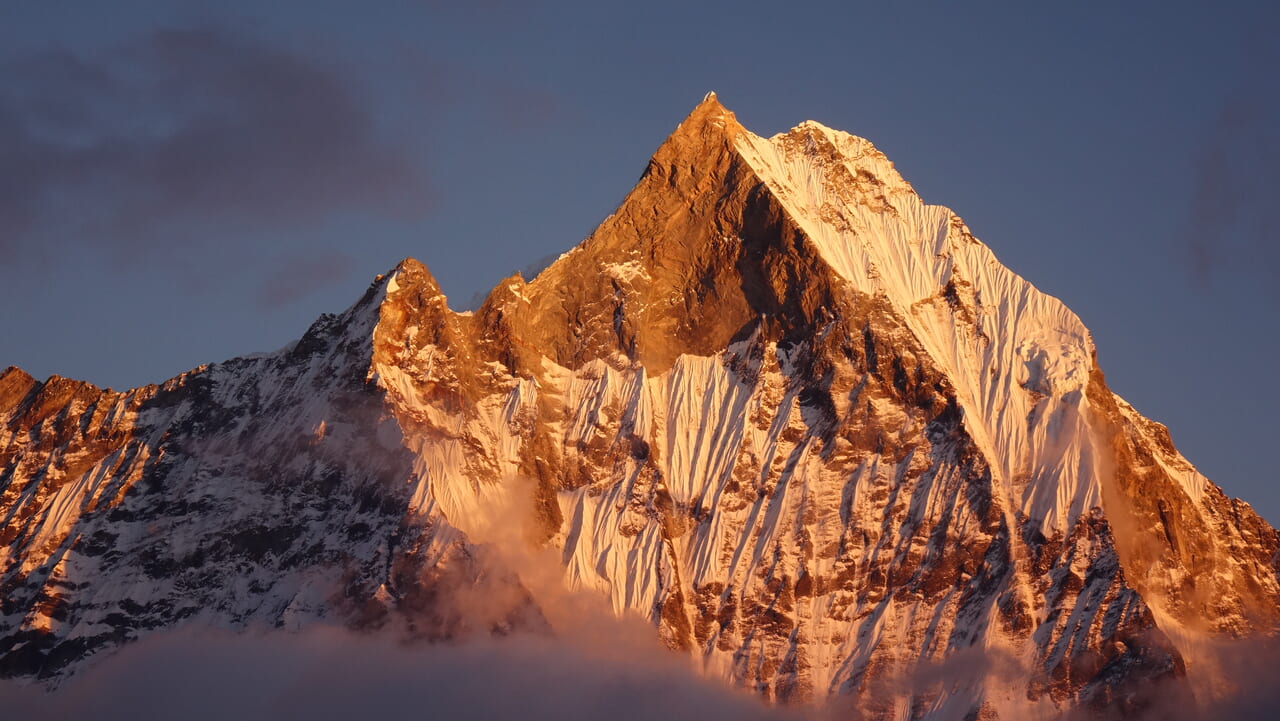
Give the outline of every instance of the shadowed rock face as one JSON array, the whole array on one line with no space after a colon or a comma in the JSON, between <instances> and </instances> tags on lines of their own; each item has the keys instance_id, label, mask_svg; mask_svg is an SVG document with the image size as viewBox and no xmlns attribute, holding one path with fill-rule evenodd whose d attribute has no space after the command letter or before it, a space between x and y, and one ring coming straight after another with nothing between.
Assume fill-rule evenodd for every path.
<instances>
[{"instance_id":1,"label":"shadowed rock face","mask_svg":"<svg viewBox=\"0 0 1280 721\"><path fill-rule=\"evenodd\" d=\"M0 673L58 681L85 667L93 656L155 630L187 622L234 628L339 622L360 628L392 626L424 639L548 626L545 604L500 550L511 545L554 549L567 587L595 593L650 620L666 645L697 657L705 670L777 701L849 700L871 718L1013 718L1059 708L1123 715L1212 694L1213 660L1195 655L1202 642L1276 628L1278 534L1241 502L1229 500L1176 452L1164 431L1107 390L1086 331L1069 311L1002 267L950 211L924 204L870 143L809 122L771 140L751 135L711 96L661 145L634 190L594 234L531 280L503 280L474 314L455 314L425 266L406 259L342 314L322 316L295 345L275 353L202 367L162 384L119 393L56 377L42 383L11 367L0 378Z\"/></svg>"}]
</instances>

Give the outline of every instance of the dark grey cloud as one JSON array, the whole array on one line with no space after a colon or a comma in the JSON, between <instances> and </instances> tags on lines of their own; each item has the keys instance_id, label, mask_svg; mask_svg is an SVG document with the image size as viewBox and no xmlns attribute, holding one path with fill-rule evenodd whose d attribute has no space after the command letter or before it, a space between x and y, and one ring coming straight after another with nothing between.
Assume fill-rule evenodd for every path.
<instances>
[{"instance_id":1,"label":"dark grey cloud","mask_svg":"<svg viewBox=\"0 0 1280 721\"><path fill-rule=\"evenodd\" d=\"M380 135L372 104L334 63L264 43L247 34L211 27L155 30L122 45L88 54L53 49L12 60L0 68L6 80L0 92L0 245L10 263L49 252L92 249L122 261L137 255L181 252L193 246L217 246L217 255L251 250L252 241L237 239L303 229L341 213L370 213L402 219L419 218L427 209L431 193L422 167Z\"/></svg>"},{"instance_id":2,"label":"dark grey cloud","mask_svg":"<svg viewBox=\"0 0 1280 721\"><path fill-rule=\"evenodd\" d=\"M1280 196L1280 86L1272 76L1232 91L1216 113L1201 145L1196 149L1193 161L1192 191L1187 228L1193 272L1198 281L1206 285L1219 274L1259 276L1274 289L1280 287L1280 225L1275 212L1275 199Z\"/></svg>"},{"instance_id":3,"label":"dark grey cloud","mask_svg":"<svg viewBox=\"0 0 1280 721\"><path fill-rule=\"evenodd\" d=\"M356 260L346 253L325 249L312 253L286 256L277 260L260 291L257 299L260 307L271 309L287 305L320 289L347 279L356 267Z\"/></svg>"}]
</instances>

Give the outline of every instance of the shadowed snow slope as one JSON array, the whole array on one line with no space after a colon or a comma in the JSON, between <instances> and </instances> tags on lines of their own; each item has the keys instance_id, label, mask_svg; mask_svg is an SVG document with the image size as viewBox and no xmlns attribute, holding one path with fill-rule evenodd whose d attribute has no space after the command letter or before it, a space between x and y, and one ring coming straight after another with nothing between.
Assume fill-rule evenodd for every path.
<instances>
[{"instance_id":1,"label":"shadowed snow slope","mask_svg":"<svg viewBox=\"0 0 1280 721\"><path fill-rule=\"evenodd\" d=\"M1277 628L1277 533L1241 501L1228 499L1175 450L1166 431L1107 390L1088 331L1071 311L1004 267L949 209L925 204L871 143L810 121L768 140L751 134L711 95L661 145L635 188L593 235L531 279L504 279L473 314L456 314L420 262L404 260L343 314L321 317L298 342L279 352L202 367L160 385L119 393L56 377L41 384L16 368L0 374L0 672L59 683L99 654L157 629L190 623L226 629L335 623L441 640L467 633L564 629L563 592L588 592L649 623L667 646L689 655L700 668L776 701L852 704L869 718L1026 719L1079 711L1099 718L1210 702L1229 691L1222 641ZM528 564L531 551L558 562Z\"/></svg>"}]
</instances>

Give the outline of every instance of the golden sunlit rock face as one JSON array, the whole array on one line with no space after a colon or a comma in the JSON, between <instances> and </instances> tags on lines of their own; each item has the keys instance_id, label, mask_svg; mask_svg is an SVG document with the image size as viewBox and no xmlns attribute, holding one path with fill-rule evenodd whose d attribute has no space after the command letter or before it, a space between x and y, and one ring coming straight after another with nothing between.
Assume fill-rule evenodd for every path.
<instances>
[{"instance_id":1,"label":"golden sunlit rock face","mask_svg":"<svg viewBox=\"0 0 1280 721\"><path fill-rule=\"evenodd\" d=\"M118 393L55 377L41 384L16 368L0 375L0 672L56 682L92 664L94 656L152 631L185 623L294 629L325 621L437 640L477 632L562 629L561 594L580 591L648 621L664 644L695 659L701 669L775 701L852 703L870 718L1030 718L1079 708L1101 717L1204 704L1225 691L1212 650L1226 640L1277 628L1277 533L1241 501L1229 500L1174 450L1166 431L1107 390L1088 332L1070 311L1003 267L951 211L925 204L870 142L810 122L769 140L752 135L711 95L661 145L634 189L592 235L532 279L503 280L474 313L453 312L425 265L406 259L342 314L320 317L300 340L282 351L199 368L160 385ZM554 593L536 564L513 561L538 550L553 557Z\"/></svg>"}]
</instances>

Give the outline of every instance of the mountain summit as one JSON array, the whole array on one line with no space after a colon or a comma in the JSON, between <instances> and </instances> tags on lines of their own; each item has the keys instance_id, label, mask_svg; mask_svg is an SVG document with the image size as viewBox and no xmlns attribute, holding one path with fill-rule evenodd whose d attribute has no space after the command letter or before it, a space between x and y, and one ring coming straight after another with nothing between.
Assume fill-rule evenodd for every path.
<instances>
[{"instance_id":1,"label":"mountain summit","mask_svg":"<svg viewBox=\"0 0 1280 721\"><path fill-rule=\"evenodd\" d=\"M777 701L852 702L869 718L1018 719L1080 709L1102 716L1210 702L1223 689L1210 647L1222 640L1275 630L1280 618L1279 535L1243 502L1229 499L1178 453L1164 430L1108 390L1088 331L1070 309L1005 268L949 209L925 204L872 143L811 121L768 139L751 134L710 93L657 150L635 188L591 236L532 279L506 278L474 313L454 313L426 266L409 258L378 279L348 311L322 317L286 350L198 368L162 384L119 393L56 377L42 383L11 367L0 379L0 673L56 683L120 644L177 624L298 628L324 620L362 628L402 625L417 637L452 638L471 629L540 627L548 621L520 568L487 551L501 534L557 554L564 586L606 597L616 612L644 616L667 645L693 656L703 669ZM517 588L477 617L455 590Z\"/></svg>"}]
</instances>

